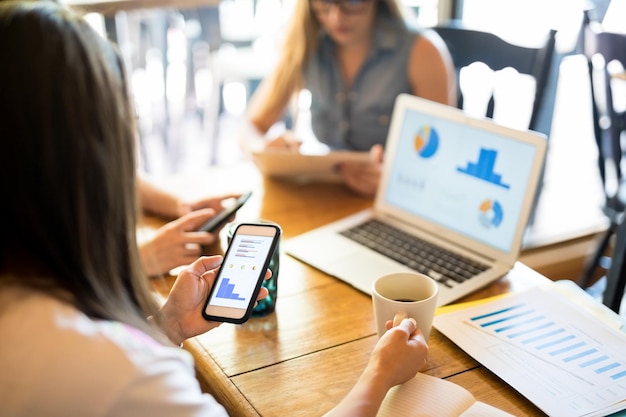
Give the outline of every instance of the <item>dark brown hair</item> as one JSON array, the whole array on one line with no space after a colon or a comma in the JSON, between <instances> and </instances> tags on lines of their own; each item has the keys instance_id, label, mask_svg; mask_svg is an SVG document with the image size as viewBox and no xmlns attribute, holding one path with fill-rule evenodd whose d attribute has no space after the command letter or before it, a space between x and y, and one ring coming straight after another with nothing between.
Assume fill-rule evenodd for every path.
<instances>
[{"instance_id":1,"label":"dark brown hair","mask_svg":"<svg viewBox=\"0 0 626 417\"><path fill-rule=\"evenodd\" d=\"M134 115L130 103L122 62L113 46L94 32L82 17L62 5L51 2L9 2L0 2L0 151L0 196L0 284L16 284L45 291L66 299L92 318L122 321L146 330L149 326L145 317L156 312L155 304L140 266L136 241L137 206L135 185Z\"/></svg>"}]
</instances>

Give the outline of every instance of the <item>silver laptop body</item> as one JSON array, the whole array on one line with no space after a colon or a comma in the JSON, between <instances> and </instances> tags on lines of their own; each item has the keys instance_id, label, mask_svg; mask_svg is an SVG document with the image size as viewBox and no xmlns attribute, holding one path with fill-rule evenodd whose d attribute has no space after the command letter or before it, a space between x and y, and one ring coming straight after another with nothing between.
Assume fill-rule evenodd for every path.
<instances>
[{"instance_id":1,"label":"silver laptop body","mask_svg":"<svg viewBox=\"0 0 626 417\"><path fill-rule=\"evenodd\" d=\"M440 281L439 305L445 305L478 289L506 274L518 258L523 236L544 162L547 144L545 136L531 131L520 131L498 125L491 120L471 118L461 110L408 95L400 95L396 101L387 140L383 173L373 208L356 214L292 238L285 242L286 253L352 285L370 295L373 280L385 273L419 270ZM374 219L377 226L390 226L401 231L402 236L426 241L482 266L476 276L462 280L450 278L435 265L418 259L417 243L400 243L400 247L388 246L383 242L365 242L372 233L361 228L346 235L346 231ZM436 262L449 257L438 253L430 259Z\"/></svg>"}]
</instances>

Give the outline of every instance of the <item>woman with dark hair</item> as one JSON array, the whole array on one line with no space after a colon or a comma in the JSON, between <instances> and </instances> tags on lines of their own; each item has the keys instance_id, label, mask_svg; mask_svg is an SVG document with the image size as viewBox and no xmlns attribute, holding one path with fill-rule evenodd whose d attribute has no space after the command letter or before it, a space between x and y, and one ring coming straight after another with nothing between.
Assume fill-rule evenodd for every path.
<instances>
[{"instance_id":1,"label":"woman with dark hair","mask_svg":"<svg viewBox=\"0 0 626 417\"><path fill-rule=\"evenodd\" d=\"M399 94L406 93L450 105L456 105L456 85L455 72L451 57L443 41L434 31L417 29L412 13L398 0L297 0L286 31L276 67L263 81L252 98L248 111L248 128L244 130L242 140L245 148L267 147L295 149L298 145L289 132L275 138L264 138L271 126L281 119L290 102L303 88L311 92L311 127L317 139L333 150L351 150L370 151L371 163L343 163L339 172L345 184L354 191L367 196L375 195L379 179L384 147L394 102Z\"/></svg>"},{"instance_id":2,"label":"woman with dark hair","mask_svg":"<svg viewBox=\"0 0 626 417\"><path fill-rule=\"evenodd\" d=\"M137 199L133 117L121 62L113 47L97 35L81 17L53 2L7 2L0 2L0 129L2 140L0 190L3 202L0 207L0 296L0 416L225 416L225 411L211 396L202 393L196 380L191 355L178 347L183 340L215 328L219 323L205 321L200 312L222 259L218 256L200 258L180 273L166 302L159 308L140 264L135 234L138 209ZM331 413L338 415L374 415L388 389L411 378L424 363L428 347L414 322L407 319L380 338L369 363L353 390Z\"/></svg>"}]
</instances>

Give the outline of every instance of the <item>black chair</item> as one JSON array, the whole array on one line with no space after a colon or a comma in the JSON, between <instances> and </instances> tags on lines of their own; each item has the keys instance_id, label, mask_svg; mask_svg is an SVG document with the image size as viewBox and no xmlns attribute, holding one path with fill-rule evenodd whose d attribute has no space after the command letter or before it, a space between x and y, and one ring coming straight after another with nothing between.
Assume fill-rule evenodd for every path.
<instances>
[{"instance_id":1,"label":"black chair","mask_svg":"<svg viewBox=\"0 0 626 417\"><path fill-rule=\"evenodd\" d=\"M616 234L624 216L625 200L619 196L625 192L622 168L623 151L621 144L621 135L626 129L626 111L615 109L613 89L613 82L626 82L613 79L608 63L615 61L621 62L622 70L626 67L626 35L603 31L599 23L591 21L588 10L583 17L582 40L582 51L587 58L592 101L593 122L594 134L598 152L598 167L605 195L603 210L610 222L607 231L601 236L595 249L585 262L581 275L578 280L579 285L585 289L598 277L598 270L602 268L602 261L609 247L612 237ZM612 262L623 262L614 256Z\"/></svg>"},{"instance_id":2,"label":"black chair","mask_svg":"<svg viewBox=\"0 0 626 417\"><path fill-rule=\"evenodd\" d=\"M622 221L617 227L615 231L615 243L612 255L611 264L606 275L606 287L603 294L602 303L618 314L619 314L620 308L626 285L626 222Z\"/></svg>"},{"instance_id":3,"label":"black chair","mask_svg":"<svg viewBox=\"0 0 626 417\"><path fill-rule=\"evenodd\" d=\"M543 101L554 53L556 30L551 30L544 44L538 48L525 47L512 44L491 33L466 28L458 21L451 21L445 24L439 25L433 28L445 42L451 54L457 72L459 108L464 108L464 99L461 89L462 87L460 77L461 70L476 62L481 62L487 65L491 70L496 71L510 67L520 73L532 76L535 81L535 89L530 118L527 127L532 130L537 130L538 115ZM489 100L485 116L493 119L495 104L493 93Z\"/></svg>"}]
</instances>

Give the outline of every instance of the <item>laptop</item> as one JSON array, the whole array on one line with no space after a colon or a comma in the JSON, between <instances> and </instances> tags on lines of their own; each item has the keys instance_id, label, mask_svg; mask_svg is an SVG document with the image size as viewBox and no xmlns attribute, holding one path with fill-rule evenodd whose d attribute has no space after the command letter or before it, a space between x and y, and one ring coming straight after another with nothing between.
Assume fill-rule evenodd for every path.
<instances>
[{"instance_id":1,"label":"laptop","mask_svg":"<svg viewBox=\"0 0 626 417\"><path fill-rule=\"evenodd\" d=\"M292 238L284 242L286 253L330 275L345 281L364 293L371 294L372 283L378 277L391 272L414 271L425 273L440 282L438 305L448 304L500 278L510 270L518 258L524 233L534 200L546 154L547 138L537 132L516 130L499 125L489 119L476 119L456 108L404 94L396 99L388 134L383 172L373 207Z\"/></svg>"}]
</instances>

